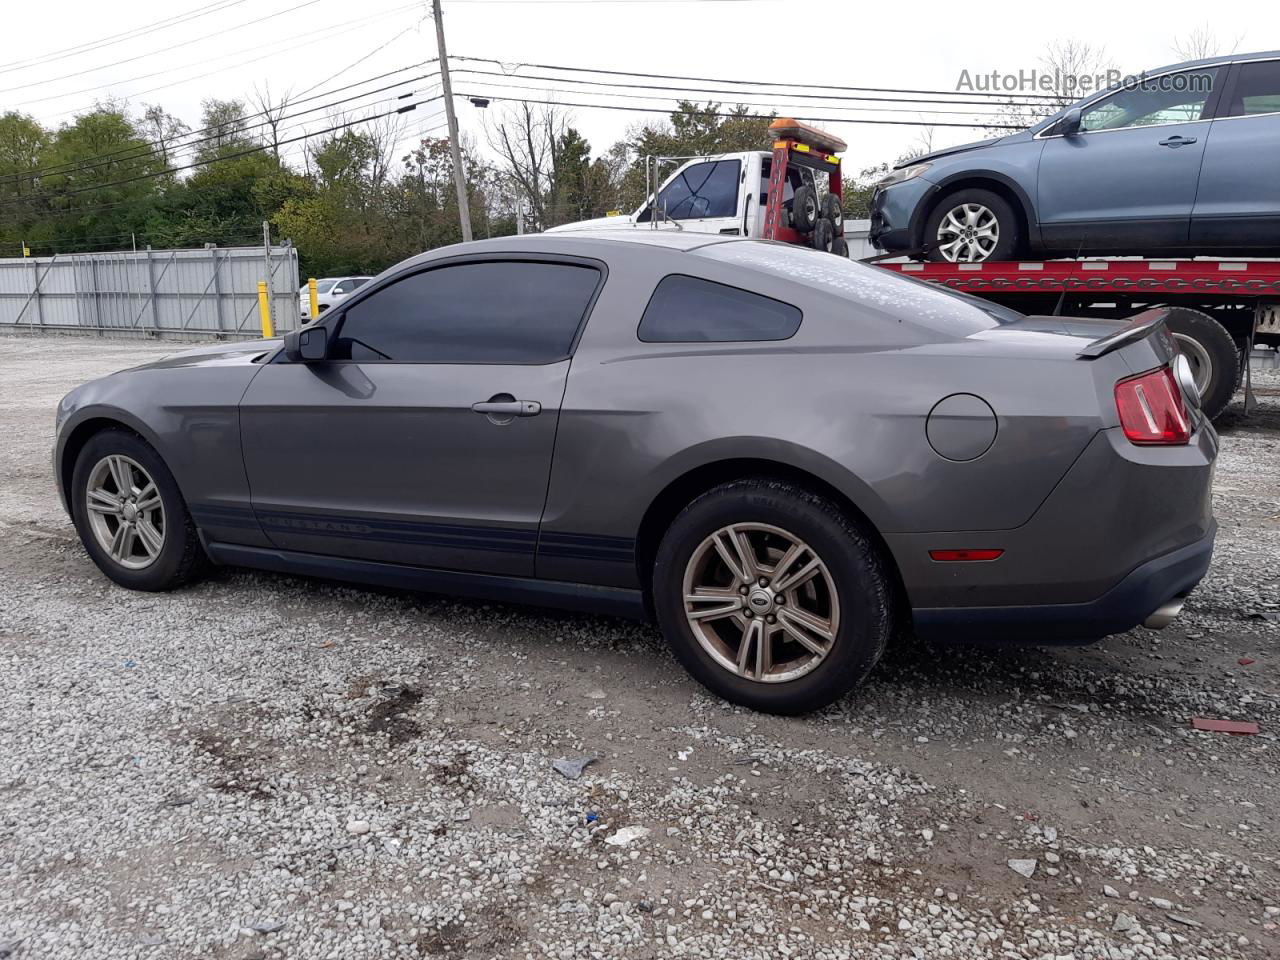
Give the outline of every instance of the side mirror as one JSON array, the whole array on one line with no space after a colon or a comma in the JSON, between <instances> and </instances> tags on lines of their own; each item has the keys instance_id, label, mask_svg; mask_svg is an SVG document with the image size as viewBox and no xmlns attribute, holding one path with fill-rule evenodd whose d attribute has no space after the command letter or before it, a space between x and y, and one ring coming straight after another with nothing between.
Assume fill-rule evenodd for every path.
<instances>
[{"instance_id":1,"label":"side mirror","mask_svg":"<svg viewBox=\"0 0 1280 960\"><path fill-rule=\"evenodd\" d=\"M1073 107L1064 114L1063 118L1059 123L1057 132L1064 136L1073 136L1079 134L1081 127L1081 110L1077 107Z\"/></svg>"},{"instance_id":2,"label":"side mirror","mask_svg":"<svg viewBox=\"0 0 1280 960\"><path fill-rule=\"evenodd\" d=\"M286 358L292 362L308 363L325 361L327 354L327 330L323 327L313 327L287 333L284 338L284 347Z\"/></svg>"}]
</instances>

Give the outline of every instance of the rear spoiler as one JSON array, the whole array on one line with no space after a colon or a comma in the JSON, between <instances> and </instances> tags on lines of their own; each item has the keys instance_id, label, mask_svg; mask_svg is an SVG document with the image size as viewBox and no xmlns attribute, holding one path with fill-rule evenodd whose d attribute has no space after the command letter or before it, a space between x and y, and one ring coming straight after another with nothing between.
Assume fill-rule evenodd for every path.
<instances>
[{"instance_id":1,"label":"rear spoiler","mask_svg":"<svg viewBox=\"0 0 1280 960\"><path fill-rule=\"evenodd\" d=\"M1123 346L1144 339L1156 331L1167 319L1169 312L1168 308L1151 308L1130 318L1126 326L1104 337L1090 343L1078 352L1077 356L1082 359L1095 359Z\"/></svg>"}]
</instances>

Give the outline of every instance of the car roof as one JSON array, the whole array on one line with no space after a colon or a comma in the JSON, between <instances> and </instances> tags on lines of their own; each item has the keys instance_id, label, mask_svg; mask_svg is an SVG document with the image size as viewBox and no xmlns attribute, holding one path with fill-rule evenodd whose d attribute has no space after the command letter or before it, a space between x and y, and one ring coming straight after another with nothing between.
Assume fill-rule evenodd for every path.
<instances>
[{"instance_id":1,"label":"car roof","mask_svg":"<svg viewBox=\"0 0 1280 960\"><path fill-rule=\"evenodd\" d=\"M633 230L594 230L588 229L541 234L514 235L434 248L394 266L389 270L397 272L443 259L477 253L528 253L543 250L549 253L573 253L589 255L593 246L602 257L607 251L616 254L620 245L638 248L663 249L678 252L690 251L724 242L751 242L738 238L687 231L648 229L640 227Z\"/></svg>"}]
</instances>

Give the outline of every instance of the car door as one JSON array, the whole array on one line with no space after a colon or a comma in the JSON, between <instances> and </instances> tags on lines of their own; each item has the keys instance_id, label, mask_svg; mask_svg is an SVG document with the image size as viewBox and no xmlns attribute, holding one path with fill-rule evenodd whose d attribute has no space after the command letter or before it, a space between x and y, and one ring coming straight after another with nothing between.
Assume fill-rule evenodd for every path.
<instances>
[{"instance_id":1,"label":"car door","mask_svg":"<svg viewBox=\"0 0 1280 960\"><path fill-rule=\"evenodd\" d=\"M1082 108L1080 131L1070 135L1048 135L1039 162L1037 184L1037 213L1044 245L1052 250L1145 251L1185 246L1189 241L1189 225L1222 68L1210 67L1144 79Z\"/></svg>"},{"instance_id":2,"label":"car door","mask_svg":"<svg viewBox=\"0 0 1280 960\"><path fill-rule=\"evenodd\" d=\"M1280 162L1275 159L1280 152L1280 59L1243 62L1234 67L1208 138L1192 221L1192 243L1203 248L1253 248L1270 252L1280 251Z\"/></svg>"},{"instance_id":3,"label":"car door","mask_svg":"<svg viewBox=\"0 0 1280 960\"><path fill-rule=\"evenodd\" d=\"M272 362L256 377L240 403L243 452L255 514L274 546L293 551L507 575L532 575L537 536L549 475L556 427L573 345L604 277L601 264L570 258L489 257L433 264L389 279L335 310L325 325L330 337L330 358L322 363Z\"/></svg>"},{"instance_id":4,"label":"car door","mask_svg":"<svg viewBox=\"0 0 1280 960\"><path fill-rule=\"evenodd\" d=\"M680 169L661 189L658 195L659 225L673 220L683 229L701 233L740 234L742 230L741 189L743 174L741 159L735 158L694 163ZM636 217L636 224L650 224L653 215L652 207L644 207Z\"/></svg>"}]
</instances>

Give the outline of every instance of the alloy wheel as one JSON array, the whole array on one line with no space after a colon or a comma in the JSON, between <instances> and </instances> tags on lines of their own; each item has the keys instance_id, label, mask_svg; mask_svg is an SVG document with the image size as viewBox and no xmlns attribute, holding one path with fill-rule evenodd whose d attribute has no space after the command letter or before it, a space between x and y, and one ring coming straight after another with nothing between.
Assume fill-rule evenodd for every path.
<instances>
[{"instance_id":1,"label":"alloy wheel","mask_svg":"<svg viewBox=\"0 0 1280 960\"><path fill-rule=\"evenodd\" d=\"M739 523L720 528L705 539L692 554L686 566L683 584L685 617L700 646L722 668L750 680L772 684L793 680L814 670L833 649L840 626L839 598L830 570L817 552L800 538L779 527L758 523Z\"/></svg>"},{"instance_id":2,"label":"alloy wheel","mask_svg":"<svg viewBox=\"0 0 1280 960\"><path fill-rule=\"evenodd\" d=\"M107 456L98 461L90 472L85 493L89 525L98 544L114 562L127 569L140 570L152 564L162 551L165 540L165 514L160 492L154 480L140 464L128 457L116 454Z\"/></svg>"},{"instance_id":3,"label":"alloy wheel","mask_svg":"<svg viewBox=\"0 0 1280 960\"><path fill-rule=\"evenodd\" d=\"M939 251L948 262L980 262L989 258L999 242L1000 226L997 216L985 205L978 203L963 203L948 211L939 224L936 238Z\"/></svg>"}]
</instances>

